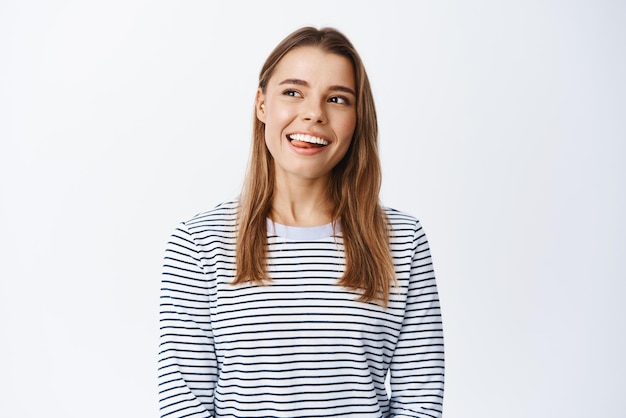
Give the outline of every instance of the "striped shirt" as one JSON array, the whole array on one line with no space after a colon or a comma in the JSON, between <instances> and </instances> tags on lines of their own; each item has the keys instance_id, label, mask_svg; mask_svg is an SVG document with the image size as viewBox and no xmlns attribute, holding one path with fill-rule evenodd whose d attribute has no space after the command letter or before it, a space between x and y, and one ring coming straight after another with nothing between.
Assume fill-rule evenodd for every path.
<instances>
[{"instance_id":1,"label":"striped shirt","mask_svg":"<svg viewBox=\"0 0 626 418\"><path fill-rule=\"evenodd\" d=\"M236 227L237 202L231 200L180 224L167 244L160 302L159 399L161 417L360 417L440 417L442 408L444 367L442 323L438 296L428 243L419 221L409 215L385 208L391 227L391 250L399 285L392 289L388 307L356 301L356 294L336 284L345 269L342 235L331 224L311 228L291 227L268 222L268 269L272 282L264 286L250 284L234 286ZM391 392L388 396L385 382L388 372Z\"/></svg>"}]
</instances>

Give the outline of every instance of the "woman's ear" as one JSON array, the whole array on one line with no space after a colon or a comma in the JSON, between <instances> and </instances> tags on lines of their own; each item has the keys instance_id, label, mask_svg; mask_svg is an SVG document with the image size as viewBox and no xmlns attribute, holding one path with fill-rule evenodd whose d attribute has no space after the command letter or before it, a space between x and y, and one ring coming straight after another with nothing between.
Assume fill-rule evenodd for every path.
<instances>
[{"instance_id":1,"label":"woman's ear","mask_svg":"<svg viewBox=\"0 0 626 418\"><path fill-rule=\"evenodd\" d=\"M265 102L265 96L260 88L256 92L255 106L257 119L262 122L265 123L266 119Z\"/></svg>"}]
</instances>

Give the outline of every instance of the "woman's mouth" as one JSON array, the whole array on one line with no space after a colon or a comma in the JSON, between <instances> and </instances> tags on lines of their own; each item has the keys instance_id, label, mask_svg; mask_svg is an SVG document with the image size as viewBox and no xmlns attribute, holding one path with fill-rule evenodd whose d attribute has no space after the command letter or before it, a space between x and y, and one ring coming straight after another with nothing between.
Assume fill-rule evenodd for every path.
<instances>
[{"instance_id":1,"label":"woman's mouth","mask_svg":"<svg viewBox=\"0 0 626 418\"><path fill-rule=\"evenodd\" d=\"M310 135L304 134L291 134L287 136L287 137L292 144L296 147L303 148L316 148L323 147L329 144L329 141L322 138Z\"/></svg>"}]
</instances>

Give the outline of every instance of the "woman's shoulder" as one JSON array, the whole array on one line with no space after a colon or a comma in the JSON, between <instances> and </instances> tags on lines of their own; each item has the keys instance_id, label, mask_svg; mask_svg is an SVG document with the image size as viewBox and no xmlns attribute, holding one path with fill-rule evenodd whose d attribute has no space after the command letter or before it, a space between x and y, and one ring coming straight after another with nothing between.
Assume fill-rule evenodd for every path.
<instances>
[{"instance_id":1,"label":"woman's shoulder","mask_svg":"<svg viewBox=\"0 0 626 418\"><path fill-rule=\"evenodd\" d=\"M389 207L383 206L383 210L392 228L405 227L417 227L420 223L417 217L413 215L406 212Z\"/></svg>"},{"instance_id":2,"label":"woman's shoulder","mask_svg":"<svg viewBox=\"0 0 626 418\"><path fill-rule=\"evenodd\" d=\"M420 220L415 216L406 212L387 207L383 208L387 217L392 244L404 243L406 244L419 242L423 244L427 242L426 236Z\"/></svg>"},{"instance_id":3,"label":"woman's shoulder","mask_svg":"<svg viewBox=\"0 0 626 418\"><path fill-rule=\"evenodd\" d=\"M238 203L238 199L231 199L220 203L208 210L203 211L196 214L187 220L182 222L191 234L214 231L231 231L234 227L236 222Z\"/></svg>"}]
</instances>

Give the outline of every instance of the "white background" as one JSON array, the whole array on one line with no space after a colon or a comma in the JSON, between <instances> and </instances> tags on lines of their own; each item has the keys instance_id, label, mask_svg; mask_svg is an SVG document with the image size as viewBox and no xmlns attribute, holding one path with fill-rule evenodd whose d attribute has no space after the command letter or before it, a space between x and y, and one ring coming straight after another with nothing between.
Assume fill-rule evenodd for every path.
<instances>
[{"instance_id":1,"label":"white background","mask_svg":"<svg viewBox=\"0 0 626 418\"><path fill-rule=\"evenodd\" d=\"M0 276L0 417L156 417L156 367L159 274L165 241L178 222L238 194L248 156L253 101L258 72L267 54L284 36L302 25L335 26L347 34L360 52L370 75L379 113L384 180L383 203L419 216L430 238L443 307L447 357L445 417L455 417L624 417L626 398L625 280L626 146L626 3L622 1L314 1L64 1L7 0L0 2Z\"/></svg>"}]
</instances>

